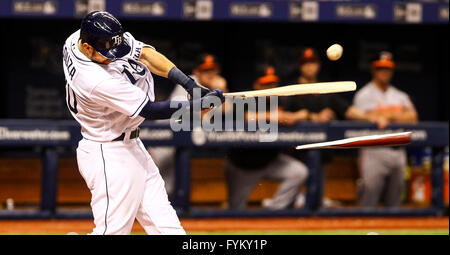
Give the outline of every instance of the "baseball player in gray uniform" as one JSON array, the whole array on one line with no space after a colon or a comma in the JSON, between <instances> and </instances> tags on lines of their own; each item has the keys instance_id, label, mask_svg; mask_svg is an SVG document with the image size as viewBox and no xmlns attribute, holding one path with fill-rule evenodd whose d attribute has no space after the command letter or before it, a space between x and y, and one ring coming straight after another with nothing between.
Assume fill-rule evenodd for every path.
<instances>
[{"instance_id":1,"label":"baseball player in gray uniform","mask_svg":"<svg viewBox=\"0 0 450 255\"><path fill-rule=\"evenodd\" d=\"M85 16L81 23L81 28L68 37L63 48L63 65L66 81L66 93L67 105L72 115L80 124L83 138L79 143L77 150L77 159L79 170L92 194L91 204L95 227L92 234L129 234L136 218L148 234L186 234L178 218L168 199L163 180L155 164L139 138L139 125L146 119L170 119L173 113L197 108L205 98L216 96L223 102L224 98L221 90L211 91L198 85L194 80L183 73L170 61L151 46L137 40L129 33L124 31L119 21L109 13L96 11ZM165 77L182 86L195 100L179 102L170 101L155 102L152 73ZM193 90L199 91L202 97L195 99Z\"/></svg>"},{"instance_id":2,"label":"baseball player in gray uniform","mask_svg":"<svg viewBox=\"0 0 450 255\"><path fill-rule=\"evenodd\" d=\"M392 54L388 52L381 52L379 58L372 63L372 80L355 94L354 101L354 106L367 114L374 122L378 123L379 128L383 128L392 122L397 122L412 123L417 122L418 117L414 106L407 94L399 90L390 84L394 72L395 64L392 58ZM399 148L371 148L360 150L360 166L362 178L362 189L361 206L366 207L376 207L378 203L383 201L386 207L397 207L401 205L401 196L404 183L404 172L407 161L405 149Z\"/></svg>"}]
</instances>

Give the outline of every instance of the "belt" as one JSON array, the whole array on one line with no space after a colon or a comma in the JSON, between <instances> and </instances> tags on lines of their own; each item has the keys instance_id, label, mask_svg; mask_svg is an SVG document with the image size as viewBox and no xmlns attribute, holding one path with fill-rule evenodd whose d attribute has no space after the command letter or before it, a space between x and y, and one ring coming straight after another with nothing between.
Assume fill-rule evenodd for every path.
<instances>
[{"instance_id":1,"label":"belt","mask_svg":"<svg viewBox=\"0 0 450 255\"><path fill-rule=\"evenodd\" d=\"M140 131L138 127L137 129L136 129L130 133L130 135L129 139L131 139L138 138L139 136L139 131ZM118 137L113 140L114 141L123 141L125 138L125 133L123 133Z\"/></svg>"}]
</instances>

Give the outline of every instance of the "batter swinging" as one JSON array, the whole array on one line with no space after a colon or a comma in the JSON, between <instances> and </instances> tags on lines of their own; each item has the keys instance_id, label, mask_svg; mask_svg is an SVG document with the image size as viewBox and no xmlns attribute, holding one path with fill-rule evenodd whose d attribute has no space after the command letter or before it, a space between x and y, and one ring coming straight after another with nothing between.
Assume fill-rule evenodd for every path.
<instances>
[{"instance_id":1,"label":"batter swinging","mask_svg":"<svg viewBox=\"0 0 450 255\"><path fill-rule=\"evenodd\" d=\"M188 110L195 104L200 104L207 97L218 96L223 103L224 98L221 90L211 91L202 87L183 73L171 62L151 46L137 40L129 33L124 31L119 21L109 13L96 11L85 16L81 23L81 29L69 36L63 48L64 70L66 81L66 94L67 104L72 115L80 124L83 138L79 143L77 150L77 159L79 170L92 194L91 204L95 226L92 234L129 234L136 218L148 234L186 234L178 218L168 199L163 180L158 169L139 138L139 125L146 119L168 119L175 111ZM150 72L168 78L184 87L193 98L193 89L200 90L201 98L185 103L177 103L178 107L170 107L170 101L154 102L154 82Z\"/></svg>"}]
</instances>

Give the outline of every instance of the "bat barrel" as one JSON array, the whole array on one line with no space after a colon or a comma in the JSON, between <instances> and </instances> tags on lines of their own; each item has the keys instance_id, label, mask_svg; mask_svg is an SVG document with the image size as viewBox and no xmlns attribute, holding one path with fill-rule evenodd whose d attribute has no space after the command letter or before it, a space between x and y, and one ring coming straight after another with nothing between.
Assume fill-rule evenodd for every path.
<instances>
[{"instance_id":1,"label":"bat barrel","mask_svg":"<svg viewBox=\"0 0 450 255\"><path fill-rule=\"evenodd\" d=\"M344 144L336 146L336 148L358 148L367 147L388 146L400 146L409 144L411 141L411 133L404 133L398 135L387 137L376 138L351 142L347 144Z\"/></svg>"}]
</instances>

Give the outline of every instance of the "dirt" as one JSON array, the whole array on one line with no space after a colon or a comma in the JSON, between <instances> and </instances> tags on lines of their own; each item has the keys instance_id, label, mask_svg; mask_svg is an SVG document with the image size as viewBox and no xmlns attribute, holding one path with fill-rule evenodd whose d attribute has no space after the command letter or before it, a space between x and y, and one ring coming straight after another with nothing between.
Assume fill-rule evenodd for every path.
<instances>
[{"instance_id":1,"label":"dirt","mask_svg":"<svg viewBox=\"0 0 450 255\"><path fill-rule=\"evenodd\" d=\"M278 230L323 230L346 229L449 229L449 217L434 217L412 218L407 218L237 218L215 219L181 219L182 224L186 231L216 231L249 230L257 231ZM94 226L93 220L2 220L0 223L0 234L64 234L69 232L86 233L91 232ZM143 228L137 223L134 223L133 232L143 232Z\"/></svg>"}]
</instances>

